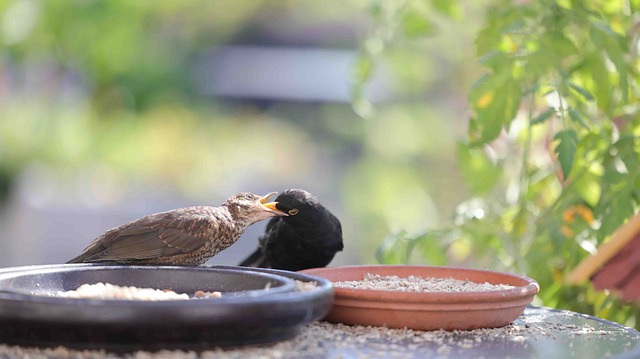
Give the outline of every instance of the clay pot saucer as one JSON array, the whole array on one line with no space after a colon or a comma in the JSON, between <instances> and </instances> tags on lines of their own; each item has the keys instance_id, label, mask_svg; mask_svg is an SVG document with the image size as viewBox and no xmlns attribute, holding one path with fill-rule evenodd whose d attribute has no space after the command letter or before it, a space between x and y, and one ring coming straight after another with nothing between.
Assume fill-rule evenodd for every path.
<instances>
[{"instance_id":1,"label":"clay pot saucer","mask_svg":"<svg viewBox=\"0 0 640 359\"><path fill-rule=\"evenodd\" d=\"M357 325L385 326L392 328L407 328L419 330L468 330L480 328L494 328L504 326L516 320L540 289L536 281L527 277L494 271L448 267L388 265L374 265L370 266L350 266L310 269L302 272L327 279L333 282L362 280L367 273L389 276L407 277L413 276L469 280L477 283L506 284L516 287L511 289L476 292L405 292L359 289L335 288L335 298L333 307L325 319L330 322Z\"/></svg>"}]
</instances>

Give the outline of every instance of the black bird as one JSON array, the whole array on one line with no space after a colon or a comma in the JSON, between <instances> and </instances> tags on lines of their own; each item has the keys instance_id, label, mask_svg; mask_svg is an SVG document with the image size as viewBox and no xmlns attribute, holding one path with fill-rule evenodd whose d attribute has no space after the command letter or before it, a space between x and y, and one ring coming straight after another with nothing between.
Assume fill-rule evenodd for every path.
<instances>
[{"instance_id":1,"label":"black bird","mask_svg":"<svg viewBox=\"0 0 640 359\"><path fill-rule=\"evenodd\" d=\"M200 265L235 242L249 225L272 216L287 216L287 214L275 208L275 202L266 203L275 192L261 197L250 193L239 193L229 198L218 207L202 206L189 207L148 215L110 230L92 241L82 254L67 263L110 262L139 265Z\"/></svg>"},{"instance_id":2,"label":"black bird","mask_svg":"<svg viewBox=\"0 0 640 359\"><path fill-rule=\"evenodd\" d=\"M296 189L288 189L281 194L275 200L277 209L289 215L288 216L273 218L268 222L264 235L259 238L259 246L250 256L240 263L240 266L270 268L294 271L327 266L338 252L343 249L343 242L341 224L337 217L319 203L317 199L307 191Z\"/></svg>"}]
</instances>

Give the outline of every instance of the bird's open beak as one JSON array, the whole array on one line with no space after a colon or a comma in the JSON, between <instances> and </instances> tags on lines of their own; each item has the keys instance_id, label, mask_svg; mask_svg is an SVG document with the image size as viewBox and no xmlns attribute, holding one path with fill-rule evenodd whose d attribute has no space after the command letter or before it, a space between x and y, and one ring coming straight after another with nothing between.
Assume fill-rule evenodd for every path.
<instances>
[{"instance_id":1,"label":"bird's open beak","mask_svg":"<svg viewBox=\"0 0 640 359\"><path fill-rule=\"evenodd\" d=\"M273 192L268 194L261 197L260 202L265 208L265 211L272 213L278 216L288 216L288 214L279 210L276 206L278 202L266 202L270 199L269 198L276 194L278 192Z\"/></svg>"}]
</instances>

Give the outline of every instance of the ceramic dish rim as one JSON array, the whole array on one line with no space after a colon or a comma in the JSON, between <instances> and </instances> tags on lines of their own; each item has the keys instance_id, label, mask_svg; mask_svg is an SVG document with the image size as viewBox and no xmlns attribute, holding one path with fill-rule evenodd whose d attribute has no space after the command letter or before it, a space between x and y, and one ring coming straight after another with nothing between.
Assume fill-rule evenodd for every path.
<instances>
[{"instance_id":1,"label":"ceramic dish rim","mask_svg":"<svg viewBox=\"0 0 640 359\"><path fill-rule=\"evenodd\" d=\"M354 269L359 271L368 270L373 274L377 274L376 269L384 268L390 271L397 269L409 269L414 268L419 271L440 270L450 270L461 273L468 272L483 274L491 274L522 281L523 285L514 285L516 288L487 291L465 292L407 292L365 289L343 288L334 285L336 300L345 299L354 299L374 301L401 302L417 302L425 304L432 303L436 304L447 303L509 302L532 297L538 293L540 289L539 284L534 279L520 275L490 270L443 266L397 265L353 265L349 266L318 268L301 271L305 273L321 277L326 273L329 277L329 273ZM393 275L388 272L383 275ZM442 276L438 278L446 278Z\"/></svg>"}]
</instances>

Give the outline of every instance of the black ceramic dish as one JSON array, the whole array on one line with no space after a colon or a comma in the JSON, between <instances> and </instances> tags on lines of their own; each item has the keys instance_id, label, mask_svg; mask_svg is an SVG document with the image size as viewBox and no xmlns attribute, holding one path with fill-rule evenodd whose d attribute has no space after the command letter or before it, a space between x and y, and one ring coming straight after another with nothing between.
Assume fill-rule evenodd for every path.
<instances>
[{"instance_id":1,"label":"black ceramic dish","mask_svg":"<svg viewBox=\"0 0 640 359\"><path fill-rule=\"evenodd\" d=\"M185 293L192 295L196 290L225 292L225 297L268 295L283 292L290 292L296 289L294 281L288 278L271 274L240 271L228 268L180 267L122 266L99 266L67 265L55 267L23 267L27 270L10 271L6 274L0 270L0 292L7 292L18 295L23 294L25 300L32 296L56 297L58 291L76 290L81 284L92 284L100 282L123 286L133 286L172 290L178 293ZM132 301L135 306L142 301Z\"/></svg>"},{"instance_id":2,"label":"black ceramic dish","mask_svg":"<svg viewBox=\"0 0 640 359\"><path fill-rule=\"evenodd\" d=\"M302 325L320 319L326 315L333 303L333 290L330 282L321 278L292 272L234 267L189 267L111 266L81 264L20 267L0 270L0 342L33 346L52 346L63 345L75 348L98 348L121 352L136 350L181 349L196 349L266 343L295 336ZM222 298L172 301L153 301L80 299L49 296L57 291L75 289L82 284L102 281L119 285L171 289L179 293L192 293L197 290L224 292ZM305 292L296 290L292 280L313 281L317 283L317 289ZM268 291L262 290L268 282L271 286Z\"/></svg>"}]
</instances>

